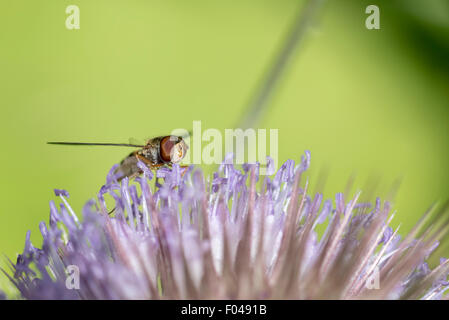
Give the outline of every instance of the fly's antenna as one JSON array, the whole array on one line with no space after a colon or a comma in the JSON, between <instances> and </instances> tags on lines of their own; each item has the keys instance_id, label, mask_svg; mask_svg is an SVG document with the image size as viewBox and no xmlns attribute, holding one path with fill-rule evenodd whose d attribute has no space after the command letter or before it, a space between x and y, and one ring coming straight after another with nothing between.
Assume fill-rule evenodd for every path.
<instances>
[{"instance_id":1,"label":"fly's antenna","mask_svg":"<svg viewBox=\"0 0 449 320\"><path fill-rule=\"evenodd\" d=\"M127 147L142 148L145 146L143 145L130 144L118 143L95 143L75 142L47 142L47 144L54 145L61 145L80 146L114 146Z\"/></svg>"}]
</instances>

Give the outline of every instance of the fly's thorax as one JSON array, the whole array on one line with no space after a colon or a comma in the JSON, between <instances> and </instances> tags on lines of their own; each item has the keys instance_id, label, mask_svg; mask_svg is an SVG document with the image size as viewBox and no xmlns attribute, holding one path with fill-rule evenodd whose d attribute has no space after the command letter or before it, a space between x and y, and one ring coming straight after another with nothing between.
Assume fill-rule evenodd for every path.
<instances>
[{"instance_id":1,"label":"fly's thorax","mask_svg":"<svg viewBox=\"0 0 449 320\"><path fill-rule=\"evenodd\" d=\"M150 163L154 164L158 164L160 163L159 156L159 144L150 144L152 145L147 144L144 148L138 151L138 154L149 160Z\"/></svg>"}]
</instances>

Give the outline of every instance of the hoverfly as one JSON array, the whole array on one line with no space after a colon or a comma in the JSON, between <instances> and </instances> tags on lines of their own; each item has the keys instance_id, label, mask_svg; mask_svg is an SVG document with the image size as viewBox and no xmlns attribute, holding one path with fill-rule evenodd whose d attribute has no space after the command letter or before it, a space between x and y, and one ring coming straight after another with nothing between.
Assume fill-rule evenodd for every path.
<instances>
[{"instance_id":1,"label":"hoverfly","mask_svg":"<svg viewBox=\"0 0 449 320\"><path fill-rule=\"evenodd\" d=\"M159 136L148 140L144 145L112 143L96 143L74 142L47 142L47 144L60 145L85 146L116 146L140 148L130 154L120 162L119 166L115 169L114 174L118 181L119 181L126 177L132 178L136 177L142 173L141 169L137 165L138 161L140 161L147 165L151 170L164 166L170 166L173 164L181 162L185 156L188 149L188 147L183 138L184 137L171 135L169 136Z\"/></svg>"}]
</instances>

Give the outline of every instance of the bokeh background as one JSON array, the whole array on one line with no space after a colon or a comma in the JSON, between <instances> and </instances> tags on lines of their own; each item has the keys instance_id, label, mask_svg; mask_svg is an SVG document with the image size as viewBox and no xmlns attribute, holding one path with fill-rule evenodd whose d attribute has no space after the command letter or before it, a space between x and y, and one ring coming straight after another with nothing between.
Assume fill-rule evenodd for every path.
<instances>
[{"instance_id":1,"label":"bokeh background","mask_svg":"<svg viewBox=\"0 0 449 320\"><path fill-rule=\"evenodd\" d=\"M127 154L130 149L62 147L49 146L44 143L50 140L124 142L132 137L139 139L168 133L175 128L191 128L193 120L201 120L204 128L231 128L242 116L248 101L273 59L302 2L295 0L249 0L229 1L207 0L133 0L121 1L99 0L17 0L0 2L0 97L1 117L0 252L14 260L23 247L26 230L31 230L33 243L40 246L39 221L48 221L48 201L54 199L53 188L65 188L71 193L70 202L79 213L85 201L94 196L104 182L109 168ZM326 177L324 191L327 198L348 188L348 180L355 177L348 196L358 189L376 185L374 196L390 197L399 178L402 182L393 202L397 213L394 224L402 223L402 234L410 229L424 211L435 201L448 199L449 188L449 0L358 0L332 1L327 2L287 70L259 127L279 129L279 160L298 159L306 148L312 151L312 165L308 174L312 182ZM370 4L379 5L381 12L381 30L365 29L365 8ZM79 5L81 13L81 30L65 29L65 8L71 4ZM0 275L0 287L11 293L6 279Z\"/></svg>"}]
</instances>

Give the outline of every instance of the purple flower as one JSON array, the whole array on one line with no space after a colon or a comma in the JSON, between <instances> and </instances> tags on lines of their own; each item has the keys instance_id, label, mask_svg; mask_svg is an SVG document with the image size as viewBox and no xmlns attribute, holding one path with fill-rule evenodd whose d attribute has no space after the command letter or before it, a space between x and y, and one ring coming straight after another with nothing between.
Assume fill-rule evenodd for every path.
<instances>
[{"instance_id":1,"label":"purple flower","mask_svg":"<svg viewBox=\"0 0 449 320\"><path fill-rule=\"evenodd\" d=\"M258 164L245 164L241 170L234 166L230 154L210 180L204 178L201 171L191 166L185 174L177 164L172 169L162 168L155 174L140 165L145 173L131 182L126 178L119 183L110 173L96 200L87 201L79 221L67 200L69 194L63 190L54 190L62 202L60 206L50 201L50 222L39 224L43 240L42 248L34 247L27 232L24 251L11 266L11 272L6 274L25 299L288 299L399 299L430 299L443 298L448 288L449 260L442 259L440 265L431 269L426 261L440 240L444 229L420 231L426 221L422 220L413 231L401 240L396 229L390 228L390 205L377 199L375 203L358 203L359 193L353 197L339 193L334 199L324 200L321 194L309 196L307 184L300 188L300 178L311 162L308 151L298 165L289 159L272 177L259 176ZM318 234L316 228L327 221L324 234Z\"/></svg>"}]
</instances>

